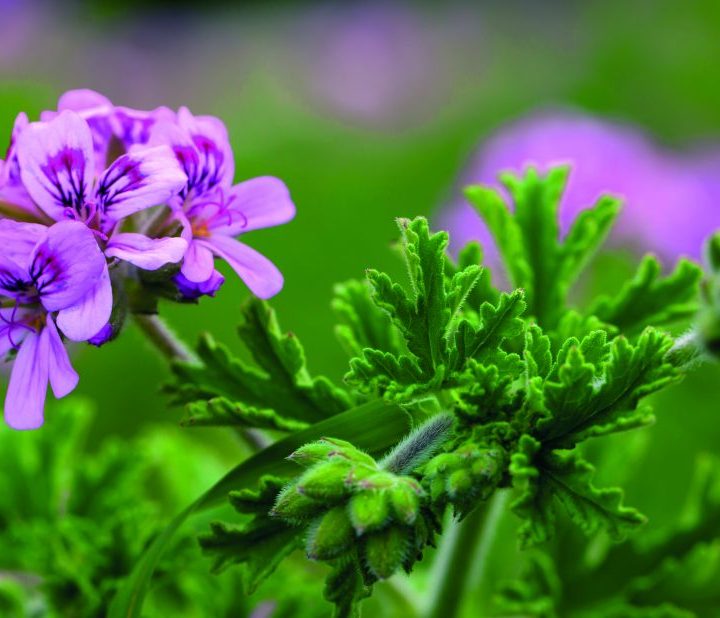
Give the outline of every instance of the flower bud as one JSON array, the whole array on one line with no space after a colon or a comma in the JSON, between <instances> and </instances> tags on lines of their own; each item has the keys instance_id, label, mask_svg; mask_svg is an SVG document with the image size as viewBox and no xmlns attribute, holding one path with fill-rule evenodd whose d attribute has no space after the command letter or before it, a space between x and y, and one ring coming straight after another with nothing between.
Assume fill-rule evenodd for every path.
<instances>
[{"instance_id":1,"label":"flower bud","mask_svg":"<svg viewBox=\"0 0 720 618\"><path fill-rule=\"evenodd\" d=\"M346 460L331 460L326 463L317 464L305 472L298 481L297 490L310 498L317 500L340 500L350 492L345 482L352 465Z\"/></svg>"},{"instance_id":2,"label":"flower bud","mask_svg":"<svg viewBox=\"0 0 720 618\"><path fill-rule=\"evenodd\" d=\"M284 488L278 495L274 506L269 515L293 521L300 521L315 517L324 509L322 504L298 492L296 485L292 484Z\"/></svg>"},{"instance_id":3,"label":"flower bud","mask_svg":"<svg viewBox=\"0 0 720 618\"><path fill-rule=\"evenodd\" d=\"M309 468L316 464L326 462L330 453L334 450L337 450L335 446L323 440L309 443L302 446L286 458L297 464Z\"/></svg>"},{"instance_id":4,"label":"flower bud","mask_svg":"<svg viewBox=\"0 0 720 618\"><path fill-rule=\"evenodd\" d=\"M398 477L394 474L389 472L377 472L360 481L357 485L363 489L388 489L393 487L397 482Z\"/></svg>"},{"instance_id":5,"label":"flower bud","mask_svg":"<svg viewBox=\"0 0 720 618\"><path fill-rule=\"evenodd\" d=\"M414 523L417 517L419 510L419 492L407 483L402 483L393 489L389 490L390 500L395 515L399 522L410 525Z\"/></svg>"},{"instance_id":6,"label":"flower bud","mask_svg":"<svg viewBox=\"0 0 720 618\"><path fill-rule=\"evenodd\" d=\"M471 491L473 486L473 479L470 473L466 469L455 470L448 478L447 483L447 491L450 497L454 499L462 495Z\"/></svg>"},{"instance_id":7,"label":"flower bud","mask_svg":"<svg viewBox=\"0 0 720 618\"><path fill-rule=\"evenodd\" d=\"M361 535L368 531L377 530L385 526L388 521L390 516L389 499L387 492L380 490L367 490L354 495L350 500L348 504L348 512L353 526L358 535Z\"/></svg>"},{"instance_id":8,"label":"flower bud","mask_svg":"<svg viewBox=\"0 0 720 618\"><path fill-rule=\"evenodd\" d=\"M381 531L368 535L364 550L365 561L368 569L372 575L381 580L389 578L402 566L407 556L410 543L410 529L403 527L392 526Z\"/></svg>"},{"instance_id":9,"label":"flower bud","mask_svg":"<svg viewBox=\"0 0 720 618\"><path fill-rule=\"evenodd\" d=\"M306 546L307 555L311 560L328 560L338 557L352 546L354 539L354 535L350 520L343 506L339 506L330 510L315 522L309 529Z\"/></svg>"}]
</instances>

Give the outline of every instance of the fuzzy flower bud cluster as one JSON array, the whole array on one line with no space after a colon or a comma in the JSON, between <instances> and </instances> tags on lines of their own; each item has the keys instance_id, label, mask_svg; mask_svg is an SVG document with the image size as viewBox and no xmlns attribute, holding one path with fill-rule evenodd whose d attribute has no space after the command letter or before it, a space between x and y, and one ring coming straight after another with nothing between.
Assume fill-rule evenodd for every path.
<instances>
[{"instance_id":1,"label":"fuzzy flower bud cluster","mask_svg":"<svg viewBox=\"0 0 720 618\"><path fill-rule=\"evenodd\" d=\"M97 92L75 89L62 95L55 110L45 111L35 123L22 112L16 119L5 159L0 161L0 304L0 359L14 363L3 411L8 425L18 429L38 428L43 422L47 385L61 398L73 390L79 381L65 348L66 340L101 345L117 336L128 311L154 311L159 297L181 302L216 293L224 278L215 268L215 258L225 260L256 296L267 299L280 291L284 278L269 260L235 238L245 232L288 222L296 212L286 187L279 179L264 177L234 184L234 159L225 127L217 117L195 116L187 109L141 111L115 105Z\"/></svg>"},{"instance_id":2,"label":"fuzzy flower bud cluster","mask_svg":"<svg viewBox=\"0 0 720 618\"><path fill-rule=\"evenodd\" d=\"M307 527L306 549L309 559L330 561L346 557L357 551L361 562L366 568L368 580L386 579L400 568L408 569L420 557L423 547L431 540L436 524L426 505L427 496L416 479L411 476L396 474L347 442L335 439L326 438L299 448L290 456L291 460L308 469L281 492L270 514L294 525Z\"/></svg>"}]
</instances>

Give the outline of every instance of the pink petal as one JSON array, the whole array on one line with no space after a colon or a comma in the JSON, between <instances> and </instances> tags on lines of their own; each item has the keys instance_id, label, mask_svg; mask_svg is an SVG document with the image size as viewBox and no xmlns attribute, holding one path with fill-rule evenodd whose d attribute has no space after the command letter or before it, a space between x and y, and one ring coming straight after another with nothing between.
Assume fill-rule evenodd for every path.
<instances>
[{"instance_id":1,"label":"pink petal","mask_svg":"<svg viewBox=\"0 0 720 618\"><path fill-rule=\"evenodd\" d=\"M19 222L3 218L0 222L0 247L2 247L2 255L11 259L16 263L27 270L29 269L32 253L35 247L46 235L48 227L38 224Z\"/></svg>"},{"instance_id":2,"label":"pink petal","mask_svg":"<svg viewBox=\"0 0 720 618\"><path fill-rule=\"evenodd\" d=\"M49 376L49 338L35 333L29 333L23 342L14 362L5 401L4 416L7 423L10 427L19 430L38 429L44 422L44 406Z\"/></svg>"},{"instance_id":3,"label":"pink petal","mask_svg":"<svg viewBox=\"0 0 720 618\"><path fill-rule=\"evenodd\" d=\"M255 250L229 237L219 235L215 235L206 241L199 241L210 249L218 256L226 260L255 296L266 299L275 295L283 288L283 276L274 264Z\"/></svg>"},{"instance_id":4,"label":"pink petal","mask_svg":"<svg viewBox=\"0 0 720 618\"><path fill-rule=\"evenodd\" d=\"M66 337L74 341L85 341L92 338L106 325L110 318L113 303L112 288L108 271L106 264L103 269L96 283L76 305L62 310L57 314L57 324Z\"/></svg>"},{"instance_id":5,"label":"pink petal","mask_svg":"<svg viewBox=\"0 0 720 618\"><path fill-rule=\"evenodd\" d=\"M38 290L43 306L49 311L57 311L73 306L86 296L97 282L103 271L107 269L105 259L92 232L82 222L66 220L59 222L48 228L46 238L35 247L32 256L30 268L30 275Z\"/></svg>"},{"instance_id":6,"label":"pink petal","mask_svg":"<svg viewBox=\"0 0 720 618\"><path fill-rule=\"evenodd\" d=\"M230 186L233 182L235 170L233 153L230 145L228 133L224 124L219 118L212 116L195 116L185 107L181 107L178 112L177 120L179 125L184 129L191 138L200 156L201 172L205 174L208 179L205 191L211 189L215 186Z\"/></svg>"},{"instance_id":7,"label":"pink petal","mask_svg":"<svg viewBox=\"0 0 720 618\"><path fill-rule=\"evenodd\" d=\"M117 159L99 179L96 193L99 205L109 219L117 221L134 213L166 202L184 187L187 179L169 148L165 146L158 147L138 147Z\"/></svg>"},{"instance_id":8,"label":"pink petal","mask_svg":"<svg viewBox=\"0 0 720 618\"><path fill-rule=\"evenodd\" d=\"M227 205L230 212L232 221L227 224L221 216L211 226L213 231L225 235L234 236L251 230L272 227L286 223L294 218L296 210L286 186L281 180L273 177L259 177L237 184L227 192Z\"/></svg>"},{"instance_id":9,"label":"pink petal","mask_svg":"<svg viewBox=\"0 0 720 618\"><path fill-rule=\"evenodd\" d=\"M64 111L51 121L31 123L18 137L17 154L20 165L22 181L32 198L43 211L56 221L66 218L66 210L70 208L82 216L95 172L92 134L86 121L73 111Z\"/></svg>"},{"instance_id":10,"label":"pink petal","mask_svg":"<svg viewBox=\"0 0 720 618\"><path fill-rule=\"evenodd\" d=\"M21 325L22 320L25 315L25 309L5 308L7 309L0 309L0 362L2 362L4 356L13 348L20 345L29 331L25 327Z\"/></svg>"},{"instance_id":11,"label":"pink petal","mask_svg":"<svg viewBox=\"0 0 720 618\"><path fill-rule=\"evenodd\" d=\"M122 233L114 236L109 242L105 254L109 257L114 257L129 262L138 267L145 270L156 270L167 264L181 262L188 246L187 241L181 238L169 238L151 239L141 234L133 233Z\"/></svg>"},{"instance_id":12,"label":"pink petal","mask_svg":"<svg viewBox=\"0 0 720 618\"><path fill-rule=\"evenodd\" d=\"M212 250L201 243L192 239L187 249L181 269L181 273L190 281L194 283L199 283L207 281L212 276L214 269L214 260Z\"/></svg>"},{"instance_id":13,"label":"pink petal","mask_svg":"<svg viewBox=\"0 0 720 618\"><path fill-rule=\"evenodd\" d=\"M47 337L49 342L49 362L48 366L49 374L49 380L54 394L56 398L62 398L74 390L79 382L79 376L72 366L66 349L62 341L52 318L48 317L46 327L40 337Z\"/></svg>"},{"instance_id":14,"label":"pink petal","mask_svg":"<svg viewBox=\"0 0 720 618\"><path fill-rule=\"evenodd\" d=\"M91 89L76 89L68 91L61 95L58 101L58 111L70 110L78 112L96 108L112 108L113 104L107 97Z\"/></svg>"}]
</instances>

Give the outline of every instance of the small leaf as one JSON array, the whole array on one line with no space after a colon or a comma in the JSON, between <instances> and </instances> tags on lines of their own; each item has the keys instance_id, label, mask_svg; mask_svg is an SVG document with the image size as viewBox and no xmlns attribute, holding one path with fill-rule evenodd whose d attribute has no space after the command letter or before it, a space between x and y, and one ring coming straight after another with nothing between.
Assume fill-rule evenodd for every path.
<instances>
[{"instance_id":1,"label":"small leaf","mask_svg":"<svg viewBox=\"0 0 720 618\"><path fill-rule=\"evenodd\" d=\"M553 536L556 523L556 501L564 506L571 519L588 535L604 529L614 540L621 540L627 532L644 523L645 519L639 512L622 504L623 492L618 489L598 489L592 485L593 467L574 451L555 451L551 453L542 450L541 443L527 435L520 440L517 452L512 457L510 472L519 495L512 505L513 511L524 520L520 530L521 543L526 546L544 542Z\"/></svg>"},{"instance_id":2,"label":"small leaf","mask_svg":"<svg viewBox=\"0 0 720 618\"><path fill-rule=\"evenodd\" d=\"M661 265L655 257L648 255L642 261L634 278L623 287L616 296L599 298L589 311L603 321L614 325L623 333L629 335L639 334L646 326L661 327L692 317L698 310L699 286L703 271L695 264L683 258L679 261L673 273L663 278Z\"/></svg>"}]
</instances>

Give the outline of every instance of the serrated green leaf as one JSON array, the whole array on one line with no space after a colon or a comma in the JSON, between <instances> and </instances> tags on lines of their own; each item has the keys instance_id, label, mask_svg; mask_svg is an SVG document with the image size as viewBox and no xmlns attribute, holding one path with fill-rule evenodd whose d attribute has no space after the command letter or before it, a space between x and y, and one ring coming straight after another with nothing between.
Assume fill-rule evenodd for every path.
<instances>
[{"instance_id":1,"label":"serrated green leaf","mask_svg":"<svg viewBox=\"0 0 720 618\"><path fill-rule=\"evenodd\" d=\"M209 426L242 427L250 428L271 429L289 432L301 431L309 426L307 423L290 418L284 418L271 409L260 409L239 403L234 403L223 397L219 397L208 400L191 403L186 406L186 415L182 421L181 425L194 427Z\"/></svg>"},{"instance_id":2,"label":"serrated green leaf","mask_svg":"<svg viewBox=\"0 0 720 618\"><path fill-rule=\"evenodd\" d=\"M647 408L637 409L642 398L679 379L678 371L667 361L667 352L672 346L672 338L648 328L634 345L622 337L615 338L610 345L605 343L605 334L602 330L591 334L578 345L570 341L558 355L558 366L544 386L545 403L551 414L538 422L534 433L550 448L568 448L587 438L622 430L651 421Z\"/></svg>"},{"instance_id":3,"label":"serrated green leaf","mask_svg":"<svg viewBox=\"0 0 720 618\"><path fill-rule=\"evenodd\" d=\"M370 287L367 282L356 281L352 280L335 286L332 304L333 311L340 322L336 327L336 334L350 356L360 356L365 348L378 349L398 353L402 351L399 335L388 313L382 310L372 301Z\"/></svg>"},{"instance_id":4,"label":"serrated green leaf","mask_svg":"<svg viewBox=\"0 0 720 618\"><path fill-rule=\"evenodd\" d=\"M544 451L540 442L526 435L520 440L519 449L512 457L510 472L519 495L510 508L525 521L520 529L521 542L526 546L544 542L553 536L556 523L556 501L563 505L571 520L588 535L604 529L614 540L621 540L627 532L644 523L646 519L636 510L622 505L623 495L621 489L598 489L591 484L595 469L575 451Z\"/></svg>"},{"instance_id":5,"label":"serrated green leaf","mask_svg":"<svg viewBox=\"0 0 720 618\"><path fill-rule=\"evenodd\" d=\"M681 259L672 273L663 277L661 264L654 256L648 255L641 262L634 278L625 285L616 296L599 298L588 311L603 321L614 325L623 333L628 335L639 334L646 326L661 327L692 317L698 311L699 288L702 272L699 266L685 259Z\"/></svg>"},{"instance_id":6,"label":"serrated green leaf","mask_svg":"<svg viewBox=\"0 0 720 618\"><path fill-rule=\"evenodd\" d=\"M449 366L454 369L459 369L466 360L471 358L483 362L491 362L504 354L500 346L503 341L518 336L523 332L524 324L520 317L525 309L524 295L522 291L516 290L510 294L502 294L496 306L487 303L483 304L480 310L480 323L477 327L466 321L461 322L454 336L454 345L449 362Z\"/></svg>"},{"instance_id":7,"label":"serrated green leaf","mask_svg":"<svg viewBox=\"0 0 720 618\"><path fill-rule=\"evenodd\" d=\"M282 333L272 310L263 301L253 300L246 304L243 313L245 321L239 330L245 344L251 352L258 366L251 366L232 355L226 347L216 342L208 335L202 336L197 351L201 364L176 361L172 366L177 382L165 389L174 395L176 403L187 403L221 397L245 406L272 410L280 417L305 422L318 421L338 413L352 405L348 393L334 385L325 377L312 378L306 369L304 352L296 336Z\"/></svg>"},{"instance_id":8,"label":"serrated green leaf","mask_svg":"<svg viewBox=\"0 0 720 618\"><path fill-rule=\"evenodd\" d=\"M482 268L479 278L477 282L468 294L466 303L467 307L476 311L486 302L496 305L499 295L499 291L492 285L491 272L489 268ZM479 243L475 242L469 242L458 252L457 260L453 261L450 257L447 258L445 271L447 277L452 277L459 272L469 267L478 266L483 264L483 252Z\"/></svg>"},{"instance_id":9,"label":"serrated green leaf","mask_svg":"<svg viewBox=\"0 0 720 618\"><path fill-rule=\"evenodd\" d=\"M213 572L218 573L233 565L242 565L243 593L252 594L260 583L274 571L283 559L295 550L302 546L302 539L297 529L289 527L281 521L265 518L255 520L250 525L234 526L215 521L211 525L211 533L200 536L199 541L204 552L213 558Z\"/></svg>"},{"instance_id":10,"label":"serrated green leaf","mask_svg":"<svg viewBox=\"0 0 720 618\"><path fill-rule=\"evenodd\" d=\"M582 212L574 222L565 238L561 240L558 219L559 202L566 184L568 167L554 167L543 177L531 166L522 178L504 174L501 179L511 196L514 207L512 212L498 192L482 187L471 187L466 190L467 198L484 219L494 237L513 287L525 289L529 315L534 316L545 328L554 328L561 318L566 307L568 293L573 283L604 241L619 211L619 202L613 198L603 196L594 207Z\"/></svg>"}]
</instances>

